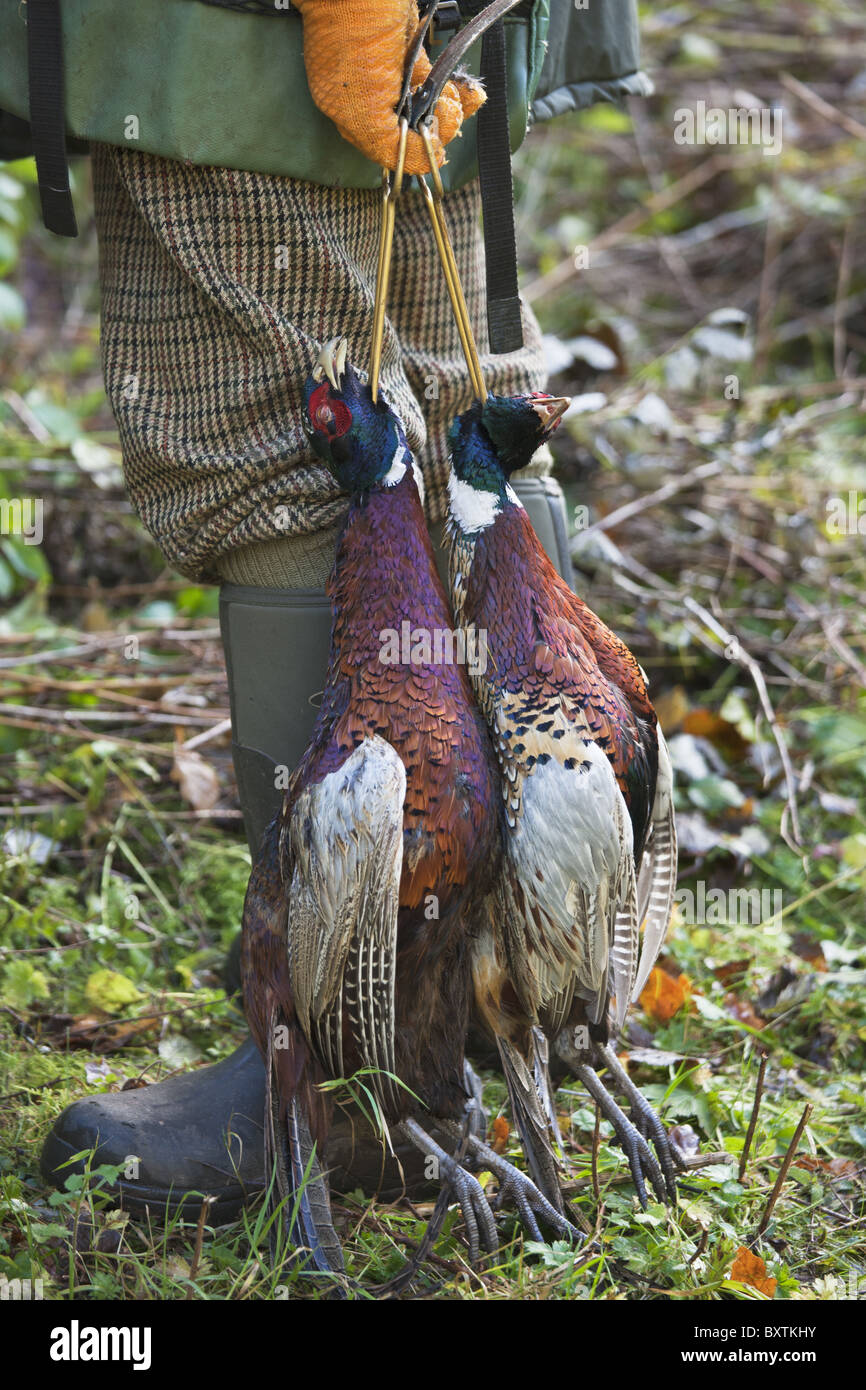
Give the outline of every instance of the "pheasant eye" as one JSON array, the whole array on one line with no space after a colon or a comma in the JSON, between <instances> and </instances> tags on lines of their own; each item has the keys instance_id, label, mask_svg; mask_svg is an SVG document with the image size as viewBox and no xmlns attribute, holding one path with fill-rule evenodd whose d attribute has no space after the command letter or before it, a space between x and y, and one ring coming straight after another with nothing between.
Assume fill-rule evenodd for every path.
<instances>
[{"instance_id":1,"label":"pheasant eye","mask_svg":"<svg viewBox=\"0 0 866 1390\"><path fill-rule=\"evenodd\" d=\"M343 402L332 397L329 384L325 381L311 395L308 408L310 419L315 429L331 438L339 437L347 432L352 426L352 413Z\"/></svg>"}]
</instances>

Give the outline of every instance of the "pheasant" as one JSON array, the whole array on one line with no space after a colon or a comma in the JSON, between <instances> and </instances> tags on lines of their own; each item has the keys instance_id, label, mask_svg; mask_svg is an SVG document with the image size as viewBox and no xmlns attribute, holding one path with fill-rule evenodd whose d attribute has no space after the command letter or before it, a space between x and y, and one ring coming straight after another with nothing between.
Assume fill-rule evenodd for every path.
<instances>
[{"instance_id":1,"label":"pheasant","mask_svg":"<svg viewBox=\"0 0 866 1390\"><path fill-rule=\"evenodd\" d=\"M621 1028L629 1003L643 988L667 929L675 885L676 851L670 760L647 693L645 676L632 654L553 570L509 481L556 426L569 402L539 394L478 402L452 424L448 523L450 582L455 619L462 627L486 634L488 666L471 678L496 749L507 830L497 902L476 945L474 976L477 1009L497 1041L531 1172L553 1202L548 1140L537 1124L539 1097L557 1134L536 1043L539 1028L600 1105L626 1151L640 1202L646 1205L645 1175L659 1197L675 1199L676 1157L660 1121L632 1082L609 1043L611 1027ZM630 1103L635 1123L626 1116L595 1070L601 1063ZM638 965L639 926L645 918L643 951Z\"/></svg>"},{"instance_id":2,"label":"pheasant","mask_svg":"<svg viewBox=\"0 0 866 1390\"><path fill-rule=\"evenodd\" d=\"M332 609L331 649L322 702L307 751L293 774L280 815L272 822L250 885L245 909L243 963L246 1007L253 1034L265 1059L269 1090L266 1130L277 1193L298 1216L289 1238L306 1246L313 1269L340 1276L344 1268L320 1165L329 1123L320 1083L362 1072L387 1125L437 1161L439 1177L454 1191L463 1211L472 1258L497 1244L493 1212L468 1162L493 1170L535 1237L540 1217L562 1235L572 1229L522 1172L487 1148L465 1122L472 1100L463 1057L471 999L470 928L495 875L500 834L495 760L463 666L436 649L436 634L453 635L447 597L438 575L422 509L421 484L400 422L381 395L377 404L346 360L347 343L341 338L325 346L305 387L310 441L351 499L328 588ZM428 1122L468 1154L465 1166L428 1133ZM393 637L412 639L408 665L395 658Z\"/></svg>"}]
</instances>

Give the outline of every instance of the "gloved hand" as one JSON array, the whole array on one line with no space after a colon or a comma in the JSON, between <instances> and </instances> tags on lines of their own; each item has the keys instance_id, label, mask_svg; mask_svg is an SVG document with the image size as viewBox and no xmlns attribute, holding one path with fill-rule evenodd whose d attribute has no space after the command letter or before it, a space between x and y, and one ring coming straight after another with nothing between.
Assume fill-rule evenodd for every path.
<instances>
[{"instance_id":1,"label":"gloved hand","mask_svg":"<svg viewBox=\"0 0 866 1390\"><path fill-rule=\"evenodd\" d=\"M400 133L395 109L402 90L405 60L419 20L416 0L292 0L303 17L305 66L313 102L335 123L341 135L379 165L395 168ZM485 100L482 85L473 78L460 77L446 83L434 112L432 127L433 144L439 166L445 162L445 147L459 132L464 118L474 113ZM405 168L407 173L424 173L430 166L419 135L409 132ZM412 87L422 84L431 68L429 60L423 50L412 71Z\"/></svg>"}]
</instances>

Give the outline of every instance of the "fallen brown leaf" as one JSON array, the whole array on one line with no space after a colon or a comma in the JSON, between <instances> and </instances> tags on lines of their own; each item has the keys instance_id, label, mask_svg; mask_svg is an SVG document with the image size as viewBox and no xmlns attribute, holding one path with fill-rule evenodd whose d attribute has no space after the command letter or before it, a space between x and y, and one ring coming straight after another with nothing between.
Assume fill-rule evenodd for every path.
<instances>
[{"instance_id":1,"label":"fallen brown leaf","mask_svg":"<svg viewBox=\"0 0 866 1390\"><path fill-rule=\"evenodd\" d=\"M733 1281L750 1286L765 1294L769 1298L774 1297L778 1281L767 1274L765 1262L746 1247L740 1245L730 1272L730 1277Z\"/></svg>"},{"instance_id":2,"label":"fallen brown leaf","mask_svg":"<svg viewBox=\"0 0 866 1390\"><path fill-rule=\"evenodd\" d=\"M685 1005L691 1000L691 982L685 974L680 974L677 979L658 967L654 967L639 1000L642 1008L652 1017L661 1022L667 1022Z\"/></svg>"},{"instance_id":3,"label":"fallen brown leaf","mask_svg":"<svg viewBox=\"0 0 866 1390\"><path fill-rule=\"evenodd\" d=\"M742 958L716 967L713 972L715 978L722 983L727 984L738 978L745 976L751 964L751 958Z\"/></svg>"},{"instance_id":4,"label":"fallen brown leaf","mask_svg":"<svg viewBox=\"0 0 866 1390\"><path fill-rule=\"evenodd\" d=\"M198 753L178 747L175 751L172 778L179 782L183 798L196 810L210 810L217 804L220 794L219 778L214 768Z\"/></svg>"},{"instance_id":5,"label":"fallen brown leaf","mask_svg":"<svg viewBox=\"0 0 866 1390\"><path fill-rule=\"evenodd\" d=\"M493 1133L492 1147L495 1152L501 1154L505 1151L510 1132L510 1126L508 1120L503 1116L497 1116L493 1121L492 1125Z\"/></svg>"},{"instance_id":6,"label":"fallen brown leaf","mask_svg":"<svg viewBox=\"0 0 866 1390\"><path fill-rule=\"evenodd\" d=\"M729 992L724 1001L727 1012L752 1029L761 1030L766 1026L766 1021L758 1015L749 1000Z\"/></svg>"},{"instance_id":7,"label":"fallen brown leaf","mask_svg":"<svg viewBox=\"0 0 866 1390\"><path fill-rule=\"evenodd\" d=\"M682 731L708 740L731 758L736 760L743 758L748 749L748 745L735 725L714 712L704 708L697 708L686 713L681 724Z\"/></svg>"}]
</instances>

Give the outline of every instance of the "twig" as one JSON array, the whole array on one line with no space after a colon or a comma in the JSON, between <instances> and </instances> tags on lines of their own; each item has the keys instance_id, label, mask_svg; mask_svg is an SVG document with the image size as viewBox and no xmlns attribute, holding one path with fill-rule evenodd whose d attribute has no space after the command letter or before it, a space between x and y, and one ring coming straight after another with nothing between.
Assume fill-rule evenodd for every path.
<instances>
[{"instance_id":1,"label":"twig","mask_svg":"<svg viewBox=\"0 0 866 1390\"><path fill-rule=\"evenodd\" d=\"M772 311L774 305L780 258L779 248L781 236L781 216L775 215L778 211L778 170L774 168L770 196L769 213L766 224L764 239L764 255L759 287L754 352L754 373L757 378L763 377L770 344Z\"/></svg>"},{"instance_id":2,"label":"twig","mask_svg":"<svg viewBox=\"0 0 866 1390\"><path fill-rule=\"evenodd\" d=\"M579 533L580 539L596 531L607 531L625 520L667 500L671 497L704 479L719 474L723 468L721 462L713 460L700 465L679 477L674 478L655 490L617 508Z\"/></svg>"},{"instance_id":3,"label":"twig","mask_svg":"<svg viewBox=\"0 0 866 1390\"><path fill-rule=\"evenodd\" d=\"M71 718L87 723L112 723L116 724L143 723L147 724L192 726L204 724L210 725L211 721L224 722L222 711L188 715L166 713L162 714L136 708L128 712L86 709L63 710L40 707L19 706L12 704L0 704L0 717L4 716L29 718L40 724L64 723Z\"/></svg>"},{"instance_id":4,"label":"twig","mask_svg":"<svg viewBox=\"0 0 866 1390\"><path fill-rule=\"evenodd\" d=\"M795 778L787 744L770 702L764 677L759 664L743 647L736 635L728 631L700 604L688 594L682 596L682 603L706 625L724 645L726 654L749 672L754 684L763 710L772 731L779 753L785 777L787 792L787 801L781 828L783 837L796 854L801 848L800 830ZM790 838L785 823L785 814L790 816L791 827Z\"/></svg>"},{"instance_id":5,"label":"twig","mask_svg":"<svg viewBox=\"0 0 866 1390\"><path fill-rule=\"evenodd\" d=\"M738 1173L738 1182L743 1183L745 1175L751 1146L755 1130L762 1098L765 1074L768 1061L767 1054L762 1054L760 1061L753 1106L742 1153Z\"/></svg>"},{"instance_id":6,"label":"twig","mask_svg":"<svg viewBox=\"0 0 866 1390\"><path fill-rule=\"evenodd\" d=\"M20 656L0 658L0 668L4 669L27 665L48 664L55 662L65 663L70 660L92 655L115 646L121 646L126 639L123 635L113 634L109 637L106 637L72 647L49 649L41 652L25 654Z\"/></svg>"},{"instance_id":7,"label":"twig","mask_svg":"<svg viewBox=\"0 0 866 1390\"><path fill-rule=\"evenodd\" d=\"M600 1142L600 1120L601 1114L598 1102L595 1103L595 1119L592 1150L592 1184L593 1194L596 1202L600 1202L600 1192L598 1162Z\"/></svg>"},{"instance_id":8,"label":"twig","mask_svg":"<svg viewBox=\"0 0 866 1390\"><path fill-rule=\"evenodd\" d=\"M75 739L82 743L91 743L94 737L92 731L77 728L72 725L47 725L36 720L20 719L4 715L2 722L3 727L23 728L46 734L50 732ZM175 754L175 746L127 739L113 732L109 735L111 743L121 747L127 748L154 758L163 757L173 761Z\"/></svg>"},{"instance_id":9,"label":"twig","mask_svg":"<svg viewBox=\"0 0 866 1390\"><path fill-rule=\"evenodd\" d=\"M828 121L845 130L859 140L866 140L866 126L828 102L809 87L787 72L781 72L780 77L781 84L798 97L814 111Z\"/></svg>"},{"instance_id":10,"label":"twig","mask_svg":"<svg viewBox=\"0 0 866 1390\"><path fill-rule=\"evenodd\" d=\"M19 394L10 388L2 392L2 397L39 443L47 445L53 442L53 437Z\"/></svg>"},{"instance_id":11,"label":"twig","mask_svg":"<svg viewBox=\"0 0 866 1390\"><path fill-rule=\"evenodd\" d=\"M189 1300L195 1297L192 1285L198 1270L202 1252L205 1226L210 1207L217 1199L213 1196L205 1196L202 1202L198 1219L193 1255L190 1263L189 1272L190 1285L187 1289L185 1297Z\"/></svg>"},{"instance_id":12,"label":"twig","mask_svg":"<svg viewBox=\"0 0 866 1390\"><path fill-rule=\"evenodd\" d=\"M691 1266L704 1252L708 1242L708 1230L703 1227L699 1243L694 1253L687 1262L687 1266Z\"/></svg>"},{"instance_id":13,"label":"twig","mask_svg":"<svg viewBox=\"0 0 866 1390\"><path fill-rule=\"evenodd\" d=\"M834 372L837 378L844 379L847 364L846 315L842 306L847 298L850 285L851 263L851 224L850 219L845 226L840 254L836 296L834 303L833 345L834 359Z\"/></svg>"},{"instance_id":14,"label":"twig","mask_svg":"<svg viewBox=\"0 0 866 1390\"><path fill-rule=\"evenodd\" d=\"M759 1239L766 1229L783 1184L795 1155L805 1128L811 1115L813 1107L811 1103L807 1103L784 1158L774 1187L763 1213L760 1223L753 1240Z\"/></svg>"},{"instance_id":15,"label":"twig","mask_svg":"<svg viewBox=\"0 0 866 1390\"><path fill-rule=\"evenodd\" d=\"M25 654L19 657L0 658L0 668L10 668L24 665L49 664L55 661L62 662L124 645L129 637L136 636L143 642L158 643L163 641L174 642L216 640L220 638L220 628L194 629L158 629L143 628L137 633L113 634L73 647L48 649L42 652ZM4 641L32 641L32 635L26 634L20 637L3 637Z\"/></svg>"},{"instance_id":16,"label":"twig","mask_svg":"<svg viewBox=\"0 0 866 1390\"><path fill-rule=\"evenodd\" d=\"M205 729L184 742L183 749L188 752L198 747L231 731L231 718L225 718L209 729Z\"/></svg>"}]
</instances>

